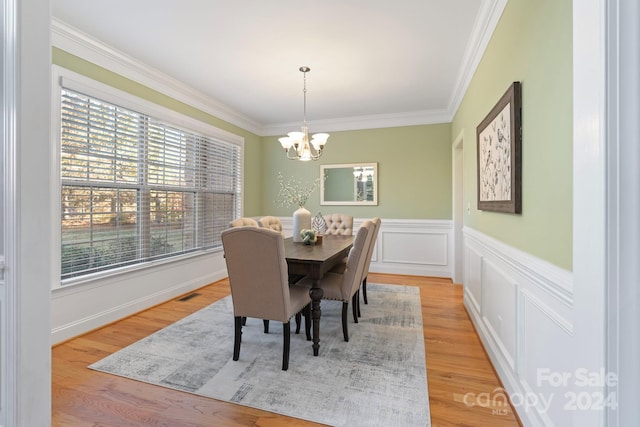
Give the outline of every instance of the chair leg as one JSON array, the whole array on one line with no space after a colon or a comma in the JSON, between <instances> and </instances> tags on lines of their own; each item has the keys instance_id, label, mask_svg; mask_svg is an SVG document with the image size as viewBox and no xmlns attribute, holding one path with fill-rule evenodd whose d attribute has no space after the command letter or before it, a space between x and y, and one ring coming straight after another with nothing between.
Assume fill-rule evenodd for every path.
<instances>
[{"instance_id":1,"label":"chair leg","mask_svg":"<svg viewBox=\"0 0 640 427\"><path fill-rule=\"evenodd\" d=\"M233 361L237 361L239 358L241 339L242 317L236 315L234 319L235 320L234 325L234 342Z\"/></svg>"},{"instance_id":2,"label":"chair leg","mask_svg":"<svg viewBox=\"0 0 640 427\"><path fill-rule=\"evenodd\" d=\"M284 333L283 353L282 370L286 371L288 368L289 357L290 343L290 322L285 322L287 323L283 323L283 335Z\"/></svg>"},{"instance_id":3,"label":"chair leg","mask_svg":"<svg viewBox=\"0 0 640 427\"><path fill-rule=\"evenodd\" d=\"M357 306L357 317L361 317L361 313L360 296L360 289L358 289L357 293L353 301Z\"/></svg>"},{"instance_id":4,"label":"chair leg","mask_svg":"<svg viewBox=\"0 0 640 427\"><path fill-rule=\"evenodd\" d=\"M303 313L305 318L305 328L307 342L312 340L311 331L311 304L309 304L303 309Z\"/></svg>"},{"instance_id":5,"label":"chair leg","mask_svg":"<svg viewBox=\"0 0 640 427\"><path fill-rule=\"evenodd\" d=\"M247 321L247 317L242 317L242 326L245 326Z\"/></svg>"},{"instance_id":6,"label":"chair leg","mask_svg":"<svg viewBox=\"0 0 640 427\"><path fill-rule=\"evenodd\" d=\"M359 292L357 291L352 297L352 310L354 321L354 323L358 323L358 308Z\"/></svg>"},{"instance_id":7,"label":"chair leg","mask_svg":"<svg viewBox=\"0 0 640 427\"><path fill-rule=\"evenodd\" d=\"M269 320L265 319L263 319L264 331L265 334L269 333Z\"/></svg>"},{"instance_id":8,"label":"chair leg","mask_svg":"<svg viewBox=\"0 0 640 427\"><path fill-rule=\"evenodd\" d=\"M298 334L299 334L301 326L301 320L302 314L303 313L299 312L295 314L296 328L295 333Z\"/></svg>"},{"instance_id":9,"label":"chair leg","mask_svg":"<svg viewBox=\"0 0 640 427\"><path fill-rule=\"evenodd\" d=\"M363 295L363 299L365 304L368 304L366 288L367 284L367 277L365 277L362 283Z\"/></svg>"},{"instance_id":10,"label":"chair leg","mask_svg":"<svg viewBox=\"0 0 640 427\"><path fill-rule=\"evenodd\" d=\"M349 341L348 330L347 314L348 312L348 302L343 302L342 313L342 325L344 340L348 342Z\"/></svg>"}]
</instances>

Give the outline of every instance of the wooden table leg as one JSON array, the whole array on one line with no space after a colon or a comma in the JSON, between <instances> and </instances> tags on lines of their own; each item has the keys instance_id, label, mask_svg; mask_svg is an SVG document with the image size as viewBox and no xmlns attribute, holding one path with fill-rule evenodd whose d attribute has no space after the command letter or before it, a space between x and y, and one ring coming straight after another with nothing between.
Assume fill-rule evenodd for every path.
<instances>
[{"instance_id":1,"label":"wooden table leg","mask_svg":"<svg viewBox=\"0 0 640 427\"><path fill-rule=\"evenodd\" d=\"M311 313L313 328L313 350L314 356L318 356L319 350L319 345L320 321L321 313L320 302L322 298L324 293L322 288L318 287L318 281L313 279L313 285L309 292L312 300L311 307Z\"/></svg>"}]
</instances>

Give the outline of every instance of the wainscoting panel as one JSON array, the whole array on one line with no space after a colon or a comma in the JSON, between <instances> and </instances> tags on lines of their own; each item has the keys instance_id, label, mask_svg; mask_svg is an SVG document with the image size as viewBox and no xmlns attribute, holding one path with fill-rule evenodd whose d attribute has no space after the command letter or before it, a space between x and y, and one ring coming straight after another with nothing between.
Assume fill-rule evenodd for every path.
<instances>
[{"instance_id":1,"label":"wainscoting panel","mask_svg":"<svg viewBox=\"0 0 640 427\"><path fill-rule=\"evenodd\" d=\"M377 241L376 251L369 270L373 272L430 276L452 278L453 242L453 229L452 222L448 220L413 220L383 219ZM358 220L358 226L363 220Z\"/></svg>"},{"instance_id":2,"label":"wainscoting panel","mask_svg":"<svg viewBox=\"0 0 640 427\"><path fill-rule=\"evenodd\" d=\"M576 389L576 368L571 364L575 358L573 340L573 280L571 272L559 268L466 226L463 230L464 236L464 284L463 301L490 358L522 421L525 426L571 425L571 411L565 410L567 400L566 393ZM563 375L569 380L559 385L553 381Z\"/></svg>"},{"instance_id":3,"label":"wainscoting panel","mask_svg":"<svg viewBox=\"0 0 640 427\"><path fill-rule=\"evenodd\" d=\"M516 326L517 286L511 278L488 260L483 265L481 284L483 285L482 306L483 319L496 346L500 349L511 369L515 369L516 339Z\"/></svg>"},{"instance_id":4,"label":"wainscoting panel","mask_svg":"<svg viewBox=\"0 0 640 427\"><path fill-rule=\"evenodd\" d=\"M452 277L453 242L453 228L452 221L447 220L383 219L372 258L370 271L382 273L433 276L431 277ZM281 217L284 232L287 237L292 236L292 219L288 217ZM354 218L354 234L360 226L367 218Z\"/></svg>"},{"instance_id":5,"label":"wainscoting panel","mask_svg":"<svg viewBox=\"0 0 640 427\"><path fill-rule=\"evenodd\" d=\"M576 371L574 354L569 347L573 334L573 329L571 323L559 315L536 297L523 290L522 295L522 316L523 320L521 377L528 386L529 392L538 393L551 398L549 406L541 415L548 417L556 425L572 425L571 412L563 409L570 401L563 396L571 390L568 386L576 381L575 375ZM564 349L569 351L559 353L556 349ZM558 384L565 382L562 375L566 377L566 384Z\"/></svg>"},{"instance_id":6,"label":"wainscoting panel","mask_svg":"<svg viewBox=\"0 0 640 427\"><path fill-rule=\"evenodd\" d=\"M382 232L383 250L383 258L382 262L389 263L404 263L424 265L446 266L448 262L447 257L447 233L441 233L392 232L385 231Z\"/></svg>"},{"instance_id":7,"label":"wainscoting panel","mask_svg":"<svg viewBox=\"0 0 640 427\"><path fill-rule=\"evenodd\" d=\"M405 274L420 276L445 277L451 277L453 269L453 221L445 220L387 219L382 217L382 222L374 250L369 271L378 273ZM281 217L282 227L286 237L291 236L293 227L291 217ZM353 222L354 234L360 226L367 218L354 218Z\"/></svg>"},{"instance_id":8,"label":"wainscoting panel","mask_svg":"<svg viewBox=\"0 0 640 427\"><path fill-rule=\"evenodd\" d=\"M472 248L467 246L464 250L465 254L464 258L466 266L467 273L465 276L464 286L465 296L470 303L476 317L480 318L482 315L481 309L482 293L482 288L481 284L482 280L482 267L483 263L482 256L479 252Z\"/></svg>"}]
</instances>

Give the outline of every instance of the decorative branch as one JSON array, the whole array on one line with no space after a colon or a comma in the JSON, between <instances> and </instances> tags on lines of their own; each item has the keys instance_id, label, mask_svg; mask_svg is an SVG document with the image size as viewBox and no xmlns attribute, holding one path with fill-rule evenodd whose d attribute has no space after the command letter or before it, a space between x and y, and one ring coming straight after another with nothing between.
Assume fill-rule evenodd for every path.
<instances>
[{"instance_id":1,"label":"decorative branch","mask_svg":"<svg viewBox=\"0 0 640 427\"><path fill-rule=\"evenodd\" d=\"M286 207L294 205L301 207L305 205L310 195L320 185L320 178L316 178L311 184L305 183L300 179L290 178L285 181L281 172L278 172L278 180L280 187L278 198L273 202L279 207Z\"/></svg>"}]
</instances>

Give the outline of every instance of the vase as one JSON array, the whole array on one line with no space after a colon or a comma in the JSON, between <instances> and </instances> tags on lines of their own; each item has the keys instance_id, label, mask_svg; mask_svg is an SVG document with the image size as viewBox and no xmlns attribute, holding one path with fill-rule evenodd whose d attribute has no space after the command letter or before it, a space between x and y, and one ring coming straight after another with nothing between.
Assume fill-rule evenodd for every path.
<instances>
[{"instance_id":1,"label":"vase","mask_svg":"<svg viewBox=\"0 0 640 427\"><path fill-rule=\"evenodd\" d=\"M305 208L301 206L293 214L293 242L301 242L302 239L299 232L303 229L311 229L311 213Z\"/></svg>"}]
</instances>

